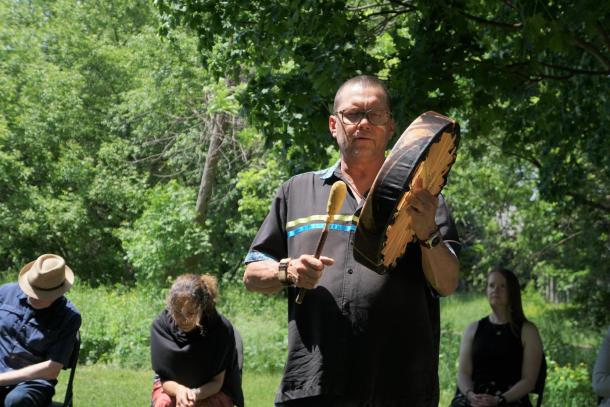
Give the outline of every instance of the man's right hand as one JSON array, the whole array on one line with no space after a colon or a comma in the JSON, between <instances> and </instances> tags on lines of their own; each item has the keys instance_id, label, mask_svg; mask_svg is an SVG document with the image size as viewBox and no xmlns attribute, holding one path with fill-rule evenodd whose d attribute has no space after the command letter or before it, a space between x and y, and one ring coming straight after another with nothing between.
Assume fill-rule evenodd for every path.
<instances>
[{"instance_id":1,"label":"man's right hand","mask_svg":"<svg viewBox=\"0 0 610 407\"><path fill-rule=\"evenodd\" d=\"M334 259L322 255L319 259L312 255L302 255L299 257L291 260L288 266L287 271L297 287L311 289L315 287L322 275L325 266L330 266L334 264Z\"/></svg>"}]
</instances>

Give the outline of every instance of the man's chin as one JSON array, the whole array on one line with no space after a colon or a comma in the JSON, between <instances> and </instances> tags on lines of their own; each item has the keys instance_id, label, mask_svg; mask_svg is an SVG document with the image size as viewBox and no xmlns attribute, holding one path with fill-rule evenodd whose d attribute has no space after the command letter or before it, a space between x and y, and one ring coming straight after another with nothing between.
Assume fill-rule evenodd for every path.
<instances>
[{"instance_id":1,"label":"man's chin","mask_svg":"<svg viewBox=\"0 0 610 407\"><path fill-rule=\"evenodd\" d=\"M374 149L370 148L352 148L349 155L353 158L359 160L366 160L364 161L373 160L383 159L386 157L382 154L380 155L378 151Z\"/></svg>"}]
</instances>

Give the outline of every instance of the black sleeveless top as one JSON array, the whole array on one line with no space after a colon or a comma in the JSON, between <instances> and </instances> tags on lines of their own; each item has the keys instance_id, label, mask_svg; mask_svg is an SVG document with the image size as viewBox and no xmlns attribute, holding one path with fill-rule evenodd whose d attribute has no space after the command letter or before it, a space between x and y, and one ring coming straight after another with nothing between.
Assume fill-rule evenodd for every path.
<instances>
[{"instance_id":1,"label":"black sleeveless top","mask_svg":"<svg viewBox=\"0 0 610 407\"><path fill-rule=\"evenodd\" d=\"M479 321L472 345L472 363L473 369L472 378L475 386L490 386L499 390L505 391L521 379L521 374L523 358L523 348L521 340L521 326L515 334L509 324L492 324L488 316Z\"/></svg>"}]
</instances>

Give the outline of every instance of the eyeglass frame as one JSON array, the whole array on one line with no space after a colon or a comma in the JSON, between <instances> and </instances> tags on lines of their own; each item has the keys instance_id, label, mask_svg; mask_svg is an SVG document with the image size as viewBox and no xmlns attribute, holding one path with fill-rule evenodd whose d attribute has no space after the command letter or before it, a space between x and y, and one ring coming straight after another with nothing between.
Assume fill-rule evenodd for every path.
<instances>
[{"instance_id":1,"label":"eyeglass frame","mask_svg":"<svg viewBox=\"0 0 610 407\"><path fill-rule=\"evenodd\" d=\"M351 125L355 126L359 125L362 120L366 117L368 122L373 125L378 126L382 126L387 124L392 118L392 114L389 110L372 108L362 111L363 110L355 111L362 114L362 115L358 121L354 123L346 123L344 120L344 112L350 109L345 109L338 111L333 112L333 115L337 116L340 120L343 125ZM374 111L378 111L387 113L387 120L382 124L376 124L371 121L369 117L369 113Z\"/></svg>"}]
</instances>

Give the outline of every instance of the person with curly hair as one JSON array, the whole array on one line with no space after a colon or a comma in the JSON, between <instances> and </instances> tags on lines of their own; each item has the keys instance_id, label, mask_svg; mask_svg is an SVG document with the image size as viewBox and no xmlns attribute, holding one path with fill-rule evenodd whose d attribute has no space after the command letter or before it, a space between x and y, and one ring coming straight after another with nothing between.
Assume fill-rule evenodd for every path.
<instances>
[{"instance_id":1,"label":"person with curly hair","mask_svg":"<svg viewBox=\"0 0 610 407\"><path fill-rule=\"evenodd\" d=\"M178 277L172 285L167 296L166 307L153 322L151 330L151 356L152 366L155 373L151 403L151 407L242 407L244 403L234 328L230 322L216 310L218 292L216 279L209 275L184 274Z\"/></svg>"}]
</instances>

